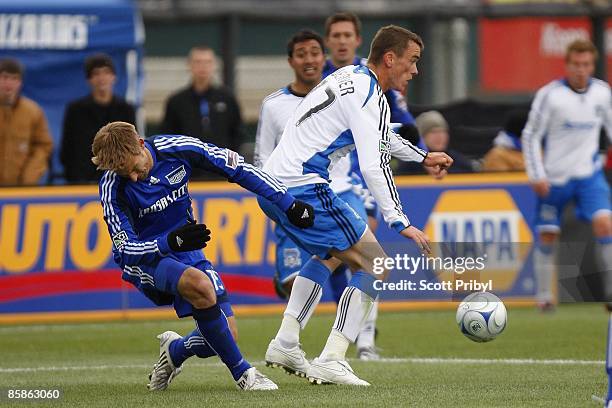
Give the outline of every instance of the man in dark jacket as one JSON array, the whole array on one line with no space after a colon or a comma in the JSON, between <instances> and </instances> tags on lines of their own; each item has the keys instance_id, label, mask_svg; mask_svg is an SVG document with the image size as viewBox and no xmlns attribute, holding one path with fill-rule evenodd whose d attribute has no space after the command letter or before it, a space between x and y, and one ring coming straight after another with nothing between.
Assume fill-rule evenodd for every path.
<instances>
[{"instance_id":1,"label":"man in dark jacket","mask_svg":"<svg viewBox=\"0 0 612 408\"><path fill-rule=\"evenodd\" d=\"M240 109L234 96L227 88L214 86L211 82L216 66L215 54L211 48L204 46L199 46L191 49L188 62L192 77L192 82L185 88L179 90L168 99L160 132L170 134L180 134L199 138L205 142L237 151L243 141L243 133Z\"/></svg>"},{"instance_id":2,"label":"man in dark jacket","mask_svg":"<svg viewBox=\"0 0 612 408\"><path fill-rule=\"evenodd\" d=\"M121 97L113 94L113 87L116 81L116 71L111 57L105 54L96 54L87 58L85 62L85 74L91 89L90 94L69 104L65 112L63 126L63 134L60 157L63 165L66 181L70 183L97 183L101 174L91 162L91 147L95 135L100 128L110 122L123 121L135 125L136 121L134 108Z\"/></svg>"}]
</instances>

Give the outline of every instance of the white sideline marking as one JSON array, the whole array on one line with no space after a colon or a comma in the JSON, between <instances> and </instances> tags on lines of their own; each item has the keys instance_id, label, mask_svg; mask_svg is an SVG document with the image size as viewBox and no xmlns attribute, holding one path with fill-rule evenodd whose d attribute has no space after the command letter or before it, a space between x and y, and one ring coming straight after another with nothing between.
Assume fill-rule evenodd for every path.
<instances>
[{"instance_id":1,"label":"white sideline marking","mask_svg":"<svg viewBox=\"0 0 612 408\"><path fill-rule=\"evenodd\" d=\"M367 364L376 363L402 363L425 364L463 364L492 365L496 364L513 365L590 365L597 366L606 364L603 360L588 360L554 359L545 360L533 359L479 359L457 358L416 358L382 358L379 360L368 361ZM152 368L152 363L150 364L108 365L76 366L55 366L0 368L0 374L11 373L44 372L63 371L86 371L128 369L148 369ZM212 362L208 363L202 363L188 364L188 366L224 366L219 362ZM265 361L255 361L251 363L256 366L261 366L265 365ZM350 359L350 361L360 361L355 359Z\"/></svg>"}]
</instances>

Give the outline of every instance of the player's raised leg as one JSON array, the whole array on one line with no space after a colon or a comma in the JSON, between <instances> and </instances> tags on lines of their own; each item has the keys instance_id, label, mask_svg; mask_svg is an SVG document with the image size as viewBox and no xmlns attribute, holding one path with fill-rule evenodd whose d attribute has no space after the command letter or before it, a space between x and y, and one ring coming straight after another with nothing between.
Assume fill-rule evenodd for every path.
<instances>
[{"instance_id":1,"label":"player's raised leg","mask_svg":"<svg viewBox=\"0 0 612 408\"><path fill-rule=\"evenodd\" d=\"M313 257L305 264L294 281L288 303L277 335L270 343L266 352L266 363L270 366L278 366L293 374L305 377L309 364L299 344L299 338L300 330L304 329L322 296L322 287L332 271L341 263L337 259L322 260L317 257Z\"/></svg>"},{"instance_id":2,"label":"player's raised leg","mask_svg":"<svg viewBox=\"0 0 612 408\"><path fill-rule=\"evenodd\" d=\"M373 271L374 258L385 258L386 254L371 232L366 230L359 242L347 250L341 251L331 251L334 256L350 266L353 275L340 300L335 321L325 346L320 356L313 360L307 374L309 380L313 383L331 383L368 386L369 383L357 377L350 366L346 361L346 352L350 343L355 341L377 295L374 283L377 279L384 279L387 274L375 275Z\"/></svg>"}]
</instances>

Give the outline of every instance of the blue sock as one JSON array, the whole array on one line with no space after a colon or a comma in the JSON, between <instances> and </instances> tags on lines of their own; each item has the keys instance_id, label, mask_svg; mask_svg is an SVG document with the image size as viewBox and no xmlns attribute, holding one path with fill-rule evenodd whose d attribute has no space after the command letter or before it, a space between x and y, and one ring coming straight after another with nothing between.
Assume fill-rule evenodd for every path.
<instances>
[{"instance_id":1,"label":"blue sock","mask_svg":"<svg viewBox=\"0 0 612 408\"><path fill-rule=\"evenodd\" d=\"M348 269L346 265L342 264L342 265L335 269L330 276L329 280L335 302L338 304L345 288L347 287L348 283L348 277L347 275Z\"/></svg>"},{"instance_id":2,"label":"blue sock","mask_svg":"<svg viewBox=\"0 0 612 408\"><path fill-rule=\"evenodd\" d=\"M196 321L196 326L205 343L214 351L228 368L232 374L234 380L238 380L245 371L251 367L251 366L242 356L229 328L227 320L219 305L217 304L207 309L193 309L193 316Z\"/></svg>"},{"instance_id":3,"label":"blue sock","mask_svg":"<svg viewBox=\"0 0 612 408\"><path fill-rule=\"evenodd\" d=\"M193 356L196 355L201 358L205 358L217 355L206 342L197 329L194 330L194 331L180 339L178 339L172 342L169 348L171 358L175 366L179 366L183 364L184 361Z\"/></svg>"}]
</instances>

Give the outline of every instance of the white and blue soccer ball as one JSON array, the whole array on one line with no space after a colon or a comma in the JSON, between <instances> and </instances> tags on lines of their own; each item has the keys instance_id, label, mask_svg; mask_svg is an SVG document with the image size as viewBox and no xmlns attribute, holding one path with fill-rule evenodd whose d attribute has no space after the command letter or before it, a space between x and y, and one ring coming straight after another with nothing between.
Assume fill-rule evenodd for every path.
<instances>
[{"instance_id":1,"label":"white and blue soccer ball","mask_svg":"<svg viewBox=\"0 0 612 408\"><path fill-rule=\"evenodd\" d=\"M507 324L507 311L505 305L498 297L491 293L487 292L476 292L469 295L459 304L456 315L456 321L462 333L468 338L476 342L487 342L492 340L502 333Z\"/></svg>"}]
</instances>

